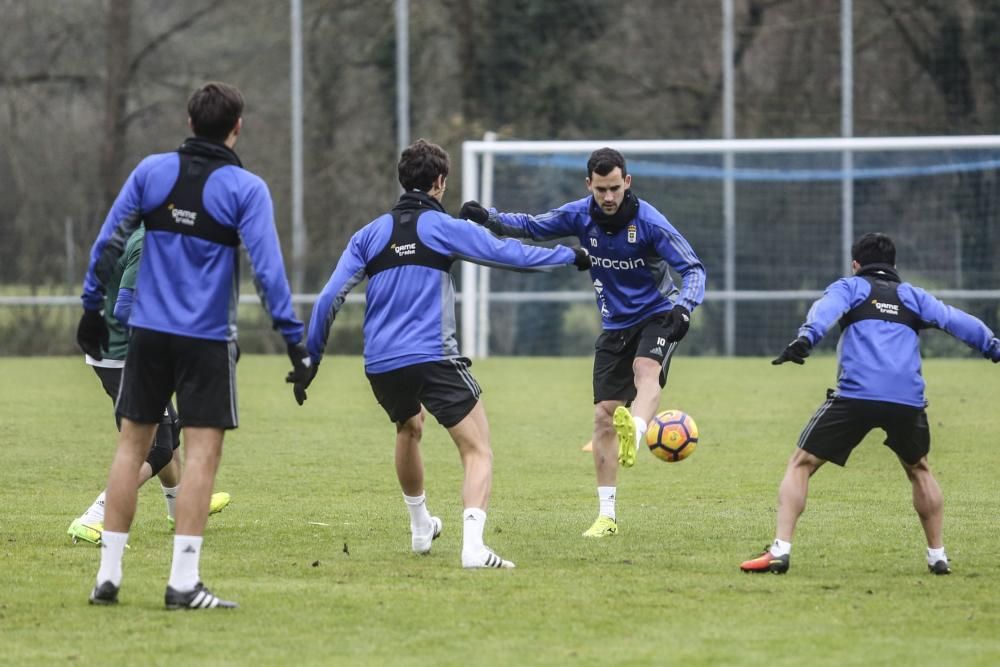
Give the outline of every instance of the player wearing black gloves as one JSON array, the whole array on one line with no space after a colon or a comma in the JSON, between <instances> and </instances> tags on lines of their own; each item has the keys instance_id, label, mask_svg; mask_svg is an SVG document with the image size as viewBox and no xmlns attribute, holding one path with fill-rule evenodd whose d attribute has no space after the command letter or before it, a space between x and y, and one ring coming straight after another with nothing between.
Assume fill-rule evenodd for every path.
<instances>
[{"instance_id":1,"label":"player wearing black gloves","mask_svg":"<svg viewBox=\"0 0 1000 667\"><path fill-rule=\"evenodd\" d=\"M549 271L572 264L582 271L591 266L587 252L562 246L539 248L508 239L500 242L482 227L448 215L441 204L451 163L446 152L439 146L420 139L403 151L398 164L399 183L405 191L392 209L354 233L312 310L307 336L308 356L304 361L298 348L291 355L296 366L288 378L300 404L323 356L332 325L349 292L367 278L365 315L363 325L365 370L375 397L395 426L397 475L410 516L411 548L415 553L427 553L442 530L442 520L427 511L421 446L425 409L444 426L457 446L465 469L462 562L464 568L508 568L514 565L485 546L483 535L492 477L492 453L485 410L480 399L480 388L470 371L471 361L461 356L455 337L455 293L449 270L457 259L498 267L531 271Z\"/></svg>"},{"instance_id":2,"label":"player wearing black gloves","mask_svg":"<svg viewBox=\"0 0 1000 667\"><path fill-rule=\"evenodd\" d=\"M199 567L203 533L226 430L238 427L235 369L238 353L236 324L239 245L245 245L269 316L287 344L298 347L292 361L303 399L308 370L301 349L304 326L295 316L273 217L273 203L264 180L244 168L234 149L242 128L243 94L224 83L207 83L190 97L187 109L193 135L174 151L147 156L132 172L115 201L92 248L82 296L84 310L77 336L80 346L95 359L101 359L109 336L100 315L110 274L128 239L141 223L145 226L144 246L129 318L131 334L115 412L121 419L121 433L108 481L100 566L90 600L91 604L116 604L122 577L122 556L136 508L136 480L168 401L174 394L183 431L184 480L176 502L176 528L171 571L163 601L168 609L230 608L238 605L215 596L200 582Z\"/></svg>"},{"instance_id":3,"label":"player wearing black gloves","mask_svg":"<svg viewBox=\"0 0 1000 667\"><path fill-rule=\"evenodd\" d=\"M934 328L947 332L994 362L1000 361L1000 341L982 321L940 301L922 289L901 280L895 268L896 250L890 238L882 234L865 234L852 247L853 276L838 280L827 287L822 298L813 304L796 337L771 364L804 363L814 345L838 322L842 330L838 348L838 387L827 391L827 398L803 430L779 488L775 541L760 555L741 564L743 572L784 573L789 569L791 542L796 524L805 507L810 477L828 460L843 467L854 449L873 428L886 432L885 445L897 456L912 486L912 501L923 528L927 545L927 564L932 574L945 575L952 572L943 546L943 503L941 491L928 463L930 437L920 353L920 330Z\"/></svg>"},{"instance_id":4,"label":"player wearing black gloves","mask_svg":"<svg viewBox=\"0 0 1000 667\"><path fill-rule=\"evenodd\" d=\"M634 465L637 448L652 417L656 414L674 350L688 332L692 310L703 301L706 270L689 244L659 211L633 194L623 155L606 147L594 152L588 161L586 184L591 195L540 215L496 212L470 200L461 207L460 216L485 226L498 235L541 240L573 236L590 252L590 272L604 330L596 343L593 377L595 420L593 443L600 516L583 535L592 538L617 534L615 503L617 462L626 468ZM679 290L673 283L668 269L673 269L682 279Z\"/></svg>"}]
</instances>

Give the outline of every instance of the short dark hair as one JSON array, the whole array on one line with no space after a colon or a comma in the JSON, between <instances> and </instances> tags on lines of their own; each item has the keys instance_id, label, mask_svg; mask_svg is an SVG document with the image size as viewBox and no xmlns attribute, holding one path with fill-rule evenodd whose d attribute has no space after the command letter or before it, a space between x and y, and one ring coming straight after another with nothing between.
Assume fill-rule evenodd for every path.
<instances>
[{"instance_id":1,"label":"short dark hair","mask_svg":"<svg viewBox=\"0 0 1000 667\"><path fill-rule=\"evenodd\" d=\"M234 86L219 82L210 82L197 89L189 98L187 109L193 130L196 136L223 142L235 127L242 115L244 104L244 99L240 91Z\"/></svg>"},{"instance_id":2,"label":"short dark hair","mask_svg":"<svg viewBox=\"0 0 1000 667\"><path fill-rule=\"evenodd\" d=\"M450 164L448 153L438 145L427 141L421 138L402 151L398 166L398 177L400 185L406 190L419 190L425 192L430 190L439 176L447 177L449 172Z\"/></svg>"},{"instance_id":3,"label":"short dark hair","mask_svg":"<svg viewBox=\"0 0 1000 667\"><path fill-rule=\"evenodd\" d=\"M591 155L587 163L587 178L589 178L595 173L601 176L606 176L616 167L620 168L623 177L627 174L625 158L621 153L611 148L606 147L594 151Z\"/></svg>"},{"instance_id":4,"label":"short dark hair","mask_svg":"<svg viewBox=\"0 0 1000 667\"><path fill-rule=\"evenodd\" d=\"M880 233L870 233L864 235L855 242L851 249L852 259L862 266L873 264L885 264L895 266L896 250L893 242L887 235Z\"/></svg>"}]
</instances>

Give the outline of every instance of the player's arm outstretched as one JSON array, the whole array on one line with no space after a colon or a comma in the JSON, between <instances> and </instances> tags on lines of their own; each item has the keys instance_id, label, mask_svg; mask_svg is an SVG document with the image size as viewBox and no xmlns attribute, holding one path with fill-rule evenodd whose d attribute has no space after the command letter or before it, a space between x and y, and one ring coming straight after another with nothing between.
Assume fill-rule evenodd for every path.
<instances>
[{"instance_id":1,"label":"player's arm outstretched","mask_svg":"<svg viewBox=\"0 0 1000 667\"><path fill-rule=\"evenodd\" d=\"M582 271L590 268L590 258L585 250L558 245L553 248L530 246L511 238L500 238L474 223L442 217L427 225L422 218L418 229L421 240L435 251L460 259L488 266L518 271L548 271L572 264Z\"/></svg>"},{"instance_id":2,"label":"player's arm outstretched","mask_svg":"<svg viewBox=\"0 0 1000 667\"><path fill-rule=\"evenodd\" d=\"M856 289L864 283L844 278L836 281L827 288L823 296L811 305L805 321L798 331L797 338L790 342L782 352L771 363L777 365L790 361L797 364L802 365L812 349L824 336L829 329L848 311L859 303L866 295L861 293Z\"/></svg>"},{"instance_id":3,"label":"player's arm outstretched","mask_svg":"<svg viewBox=\"0 0 1000 667\"><path fill-rule=\"evenodd\" d=\"M523 213L502 213L492 208L487 209L475 201L468 201L463 204L458 217L463 219L470 220L485 227L498 236L517 238L525 238L542 241L578 235L578 230L574 214L562 207L537 216Z\"/></svg>"},{"instance_id":4,"label":"player's arm outstretched","mask_svg":"<svg viewBox=\"0 0 1000 667\"><path fill-rule=\"evenodd\" d=\"M900 288L902 302L916 312L925 322L950 334L995 363L1000 362L1000 340L986 324L976 317L950 305L946 304L919 287L906 284Z\"/></svg>"}]
</instances>

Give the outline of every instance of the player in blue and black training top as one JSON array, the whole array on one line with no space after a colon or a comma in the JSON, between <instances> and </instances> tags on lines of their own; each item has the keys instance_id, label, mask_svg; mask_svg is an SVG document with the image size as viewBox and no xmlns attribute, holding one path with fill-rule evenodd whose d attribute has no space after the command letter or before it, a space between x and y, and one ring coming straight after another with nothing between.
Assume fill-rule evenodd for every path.
<instances>
[{"instance_id":1,"label":"player in blue and black training top","mask_svg":"<svg viewBox=\"0 0 1000 667\"><path fill-rule=\"evenodd\" d=\"M593 377L595 418L592 442L599 501L599 517L583 535L589 537L614 536L618 530L615 504L617 472L615 450L617 434L617 462L631 468L650 419L656 414L674 350L688 331L691 313L703 300L706 276L704 266L688 242L658 210L633 194L623 155L613 149L603 148L593 152L588 161L586 184L592 195L537 216L484 209L478 202L465 202L459 215L484 225L499 235L544 240L575 235L590 252L592 260L591 276L604 329L596 343ZM680 288L675 287L668 269L673 269L681 278Z\"/></svg>"},{"instance_id":2,"label":"player in blue and black training top","mask_svg":"<svg viewBox=\"0 0 1000 667\"><path fill-rule=\"evenodd\" d=\"M586 251L559 246L552 249L527 246L515 240L501 240L476 225L448 216L441 204L449 171L449 157L441 147L420 139L403 151L398 166L399 182L405 191L394 208L354 233L315 305L308 326L308 348L315 370L322 358L331 326L349 291L367 278L366 305L363 327L365 371L377 400L396 427L395 455L397 475L411 518L411 547L415 553L428 553L443 524L427 510L420 444L423 426L422 404L446 428L457 446L465 469L462 565L466 568L507 568L515 566L484 545L483 534L492 476L492 458L486 414L480 399L480 387L469 371L471 361L460 356L455 337L455 298L450 266L459 259L502 268L541 271L574 264L582 271L591 266ZM302 403L311 378L295 381L296 398Z\"/></svg>"},{"instance_id":3,"label":"player in blue and black training top","mask_svg":"<svg viewBox=\"0 0 1000 667\"><path fill-rule=\"evenodd\" d=\"M115 412L122 418L121 431L108 482L100 568L90 601L95 604L115 604L121 580L121 558L136 507L136 478L165 407L174 393L184 434L185 464L177 505L173 563L165 597L167 609L236 607L212 594L199 579L199 555L225 430L238 427L235 376L239 243L247 249L264 305L287 343L294 373L307 374L308 355L302 342L304 327L294 313L274 222L271 198L264 180L244 169L233 149L242 127L243 96L234 86L211 82L193 93L188 103L189 124L194 134L175 151L148 156L134 169L118 195L93 246L82 295L84 313L77 331L77 341L85 352L99 361L107 349L108 329L101 312L108 281L127 240L142 222L146 231L129 321L131 335Z\"/></svg>"},{"instance_id":4,"label":"player in blue and black training top","mask_svg":"<svg viewBox=\"0 0 1000 667\"><path fill-rule=\"evenodd\" d=\"M945 304L918 287L902 281L895 269L895 246L889 237L875 233L862 236L852 247L853 276L836 281L827 288L823 297L813 304L797 336L772 363L803 363L810 351L833 325L839 323L842 332L838 347L839 367L837 389L829 390L827 398L803 430L779 488L776 539L759 557L741 563L743 572L787 572L792 538L797 521L805 508L810 476L828 460L843 467L853 450L872 429L880 428L886 432L885 445L895 453L912 485L913 504L926 535L928 570L942 576L951 572L942 537L943 504L941 490L928 465L930 439L921 363L919 331L928 328L940 328L995 362L1000 361L1000 341L984 323L969 314Z\"/></svg>"}]
</instances>

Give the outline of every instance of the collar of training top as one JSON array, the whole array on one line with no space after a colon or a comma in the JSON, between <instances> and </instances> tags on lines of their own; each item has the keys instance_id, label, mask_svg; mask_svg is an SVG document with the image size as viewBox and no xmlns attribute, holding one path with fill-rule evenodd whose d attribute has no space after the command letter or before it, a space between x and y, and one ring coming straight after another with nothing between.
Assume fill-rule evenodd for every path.
<instances>
[{"instance_id":1,"label":"collar of training top","mask_svg":"<svg viewBox=\"0 0 1000 667\"><path fill-rule=\"evenodd\" d=\"M408 192L403 193L393 210L433 209L446 214L446 212L442 205L438 200L423 192L418 190L413 190Z\"/></svg>"},{"instance_id":2,"label":"collar of training top","mask_svg":"<svg viewBox=\"0 0 1000 667\"><path fill-rule=\"evenodd\" d=\"M625 193L623 200L617 211L611 215L607 215L592 196L590 200L589 212L593 221L606 232L615 232L623 228L634 219L638 211L639 205L638 199L629 188Z\"/></svg>"},{"instance_id":3,"label":"collar of training top","mask_svg":"<svg viewBox=\"0 0 1000 667\"><path fill-rule=\"evenodd\" d=\"M235 152L223 143L200 137L191 137L186 139L178 149L178 152L183 153L207 157L217 160L223 161L242 168L242 164Z\"/></svg>"},{"instance_id":4,"label":"collar of training top","mask_svg":"<svg viewBox=\"0 0 1000 667\"><path fill-rule=\"evenodd\" d=\"M859 277L868 276L887 278L894 282L902 282L896 269L891 265L879 263L874 263L863 266L859 268L855 275Z\"/></svg>"}]
</instances>

